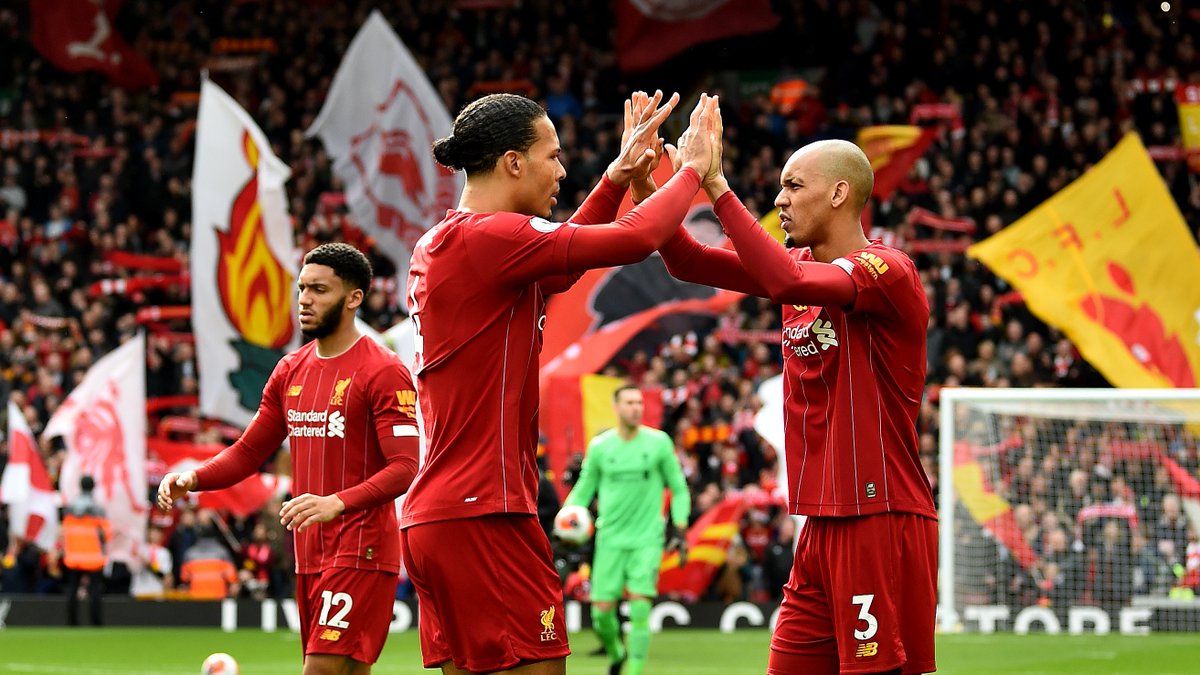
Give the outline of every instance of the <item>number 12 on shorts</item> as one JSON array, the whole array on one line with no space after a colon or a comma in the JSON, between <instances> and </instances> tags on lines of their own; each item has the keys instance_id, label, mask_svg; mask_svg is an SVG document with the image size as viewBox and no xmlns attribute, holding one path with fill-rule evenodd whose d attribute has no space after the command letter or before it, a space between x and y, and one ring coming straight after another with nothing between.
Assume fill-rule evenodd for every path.
<instances>
[{"instance_id":1,"label":"number 12 on shorts","mask_svg":"<svg viewBox=\"0 0 1200 675\"><path fill-rule=\"evenodd\" d=\"M326 590L321 592L322 602L322 607L318 621L318 625L326 625L340 629L345 629L349 627L349 622L344 619L351 610L353 601L349 594L342 592L335 593ZM338 608L335 614L330 618L330 612L336 605Z\"/></svg>"}]
</instances>

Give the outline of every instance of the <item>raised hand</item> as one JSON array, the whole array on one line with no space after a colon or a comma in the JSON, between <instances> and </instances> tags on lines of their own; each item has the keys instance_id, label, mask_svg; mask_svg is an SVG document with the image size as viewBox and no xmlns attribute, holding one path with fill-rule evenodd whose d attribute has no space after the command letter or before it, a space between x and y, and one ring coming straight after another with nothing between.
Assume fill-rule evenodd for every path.
<instances>
[{"instance_id":1,"label":"raised hand","mask_svg":"<svg viewBox=\"0 0 1200 675\"><path fill-rule=\"evenodd\" d=\"M719 103L719 97L715 96L710 99L711 105L711 120L714 135L713 158L709 173L703 178L702 186L713 203L725 192L730 190L728 183L723 173L723 123Z\"/></svg>"},{"instance_id":2,"label":"raised hand","mask_svg":"<svg viewBox=\"0 0 1200 675\"><path fill-rule=\"evenodd\" d=\"M633 180L646 180L657 165L663 150L663 141L658 135L658 129L673 110L679 99L678 93L673 94L667 102L661 105L663 94L660 89L651 97L642 92L635 92L625 104L624 127L622 134L622 146L618 157L608 166L607 173L609 179L621 186L628 186Z\"/></svg>"},{"instance_id":3,"label":"raised hand","mask_svg":"<svg viewBox=\"0 0 1200 675\"><path fill-rule=\"evenodd\" d=\"M703 93L689 118L689 126L678 140L677 157L673 157L673 161L677 161L679 167L692 167L704 180L714 173L714 158L719 159L719 141L714 124L714 119L718 114L715 104L717 100Z\"/></svg>"},{"instance_id":4,"label":"raised hand","mask_svg":"<svg viewBox=\"0 0 1200 675\"><path fill-rule=\"evenodd\" d=\"M723 166L722 162L723 146L723 122L721 114L719 96L714 96L709 99L710 103L710 120L714 140L711 170L705 177L707 183L719 177L723 179Z\"/></svg>"}]
</instances>

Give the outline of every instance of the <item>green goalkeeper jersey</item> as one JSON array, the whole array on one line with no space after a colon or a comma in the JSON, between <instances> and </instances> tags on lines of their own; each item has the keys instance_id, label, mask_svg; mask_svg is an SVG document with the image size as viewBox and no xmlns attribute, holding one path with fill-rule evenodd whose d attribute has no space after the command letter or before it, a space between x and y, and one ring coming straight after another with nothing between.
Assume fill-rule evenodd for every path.
<instances>
[{"instance_id":1,"label":"green goalkeeper jersey","mask_svg":"<svg viewBox=\"0 0 1200 675\"><path fill-rule=\"evenodd\" d=\"M671 489L670 515L673 522L681 529L686 528L691 506L689 491L670 437L660 430L640 426L635 437L630 441L623 440L615 428L596 436L589 445L577 483L567 498L566 504L587 507L598 491L598 516L596 520L596 546L628 548L662 545L664 541L663 488Z\"/></svg>"}]
</instances>

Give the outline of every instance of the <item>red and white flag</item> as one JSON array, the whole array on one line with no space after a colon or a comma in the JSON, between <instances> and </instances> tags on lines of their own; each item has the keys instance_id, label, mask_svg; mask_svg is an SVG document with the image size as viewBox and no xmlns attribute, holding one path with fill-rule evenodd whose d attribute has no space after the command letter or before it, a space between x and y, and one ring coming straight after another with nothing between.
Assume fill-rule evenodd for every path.
<instances>
[{"instance_id":1,"label":"red and white flag","mask_svg":"<svg viewBox=\"0 0 1200 675\"><path fill-rule=\"evenodd\" d=\"M38 51L57 68L69 72L96 70L103 72L115 86L127 89L137 89L157 85L158 79L156 71L124 38L114 31L114 22L124 0L30 0L31 28L31 39Z\"/></svg>"},{"instance_id":2,"label":"red and white flag","mask_svg":"<svg viewBox=\"0 0 1200 675\"><path fill-rule=\"evenodd\" d=\"M137 544L144 541L149 500L149 492L145 469L146 448L145 337L141 334L97 361L52 417L43 432L43 438L63 437L67 452L60 474L59 487L67 504L80 494L80 477L90 474L96 483L94 497L104 509L112 527L113 539L108 546L109 559L124 562L136 570L139 564L135 554Z\"/></svg>"},{"instance_id":3,"label":"red and white flag","mask_svg":"<svg viewBox=\"0 0 1200 675\"><path fill-rule=\"evenodd\" d=\"M699 44L725 38L749 35L770 30L778 24L780 18L772 12L769 0L616 0L616 42L618 65L623 72L634 72L649 69Z\"/></svg>"},{"instance_id":4,"label":"red and white flag","mask_svg":"<svg viewBox=\"0 0 1200 675\"><path fill-rule=\"evenodd\" d=\"M397 279L403 287L406 283L411 252L420 235L443 218L445 211L456 206L465 178L438 165L432 156L432 141L450 134L452 120L427 76L378 10L373 11L351 43L335 76L321 112L306 133L307 137L319 136L334 161L334 169L345 185L345 198L359 227L369 234L397 266Z\"/></svg>"},{"instance_id":5,"label":"red and white flag","mask_svg":"<svg viewBox=\"0 0 1200 675\"><path fill-rule=\"evenodd\" d=\"M31 541L44 550L51 550L55 545L59 531L58 499L27 422L19 408L14 402L9 401L7 407L9 456L0 481L0 501L9 505L10 532L18 537Z\"/></svg>"}]
</instances>

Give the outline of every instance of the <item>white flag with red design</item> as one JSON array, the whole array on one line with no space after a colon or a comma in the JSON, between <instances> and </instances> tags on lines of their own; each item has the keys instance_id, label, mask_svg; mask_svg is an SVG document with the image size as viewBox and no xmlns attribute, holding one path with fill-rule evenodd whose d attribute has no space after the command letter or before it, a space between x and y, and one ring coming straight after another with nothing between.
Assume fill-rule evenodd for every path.
<instances>
[{"instance_id":1,"label":"white flag with red design","mask_svg":"<svg viewBox=\"0 0 1200 675\"><path fill-rule=\"evenodd\" d=\"M80 494L80 478L89 474L95 481L94 499L104 508L114 534L107 551L111 560L124 562L134 569L139 567L135 553L137 545L144 540L149 502L145 468L146 448L145 337L140 334L97 361L52 417L43 432L43 438L62 437L67 451L60 474L59 487L67 504Z\"/></svg>"},{"instance_id":2,"label":"white flag with red design","mask_svg":"<svg viewBox=\"0 0 1200 675\"><path fill-rule=\"evenodd\" d=\"M454 173L436 163L431 150L434 140L450 134L452 121L442 101L427 76L378 10L373 11L351 43L335 76L320 114L305 135L320 137L333 161L335 171L344 183L346 200L359 227L375 239L380 250L389 256L398 267L397 280L404 289L412 249L421 235L444 217L444 211L455 207L465 179L461 173Z\"/></svg>"},{"instance_id":3,"label":"white flag with red design","mask_svg":"<svg viewBox=\"0 0 1200 675\"><path fill-rule=\"evenodd\" d=\"M19 408L14 402L8 401L8 438L9 456L0 481L0 502L8 504L11 534L34 543L43 550L54 549L59 530L58 499L27 422Z\"/></svg>"}]
</instances>

